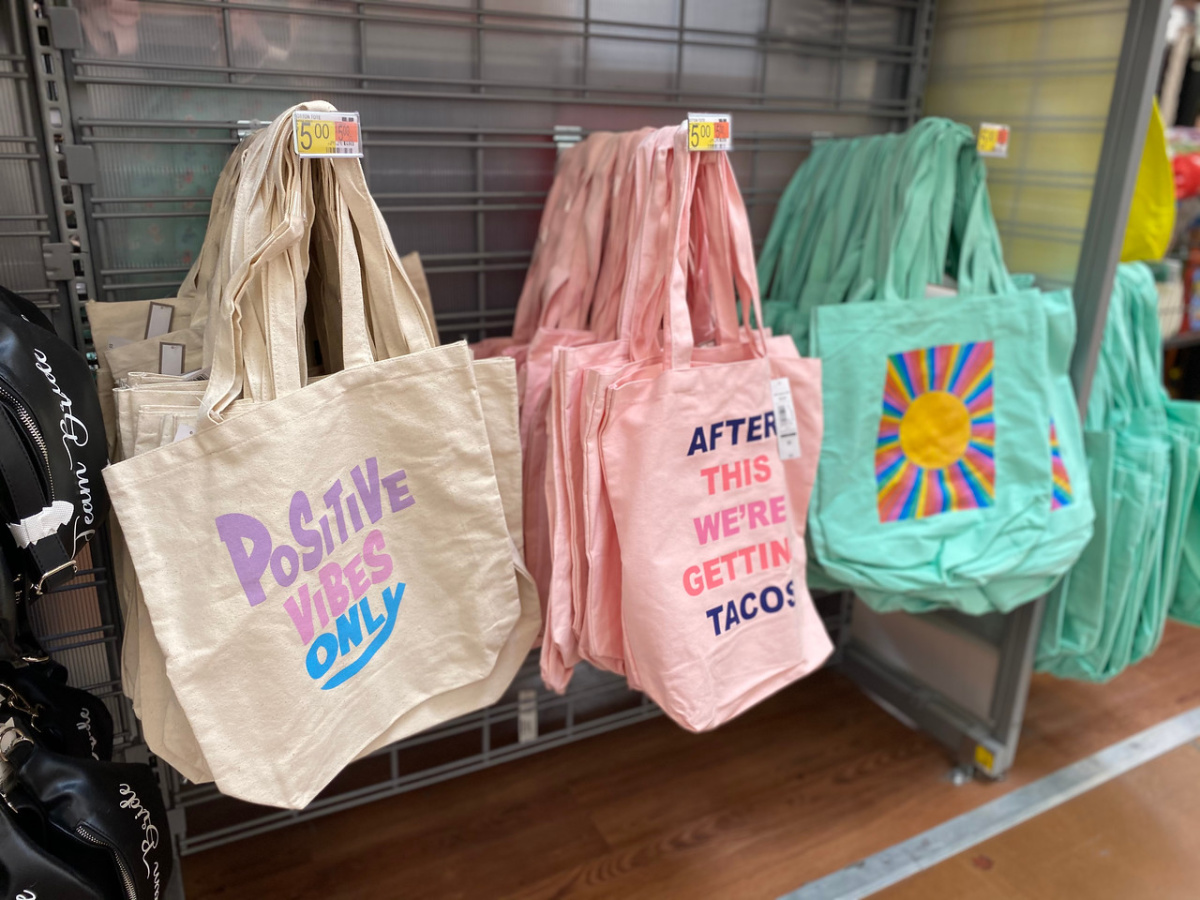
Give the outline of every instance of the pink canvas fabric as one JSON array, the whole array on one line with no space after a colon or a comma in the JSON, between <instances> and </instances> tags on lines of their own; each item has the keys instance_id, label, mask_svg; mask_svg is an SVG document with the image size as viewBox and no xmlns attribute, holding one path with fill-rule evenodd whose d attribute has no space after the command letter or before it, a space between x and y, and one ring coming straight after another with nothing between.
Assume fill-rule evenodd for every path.
<instances>
[{"instance_id":1,"label":"pink canvas fabric","mask_svg":"<svg viewBox=\"0 0 1200 900\"><path fill-rule=\"evenodd\" d=\"M666 311L661 350L645 341L649 331L632 331L631 351L637 363L616 376L606 390L597 428L602 492L608 502L619 549L617 571L607 569L606 578L619 577L620 618L627 673L681 726L698 731L715 727L820 665L833 648L809 597L805 581L804 526L820 448L821 422L819 362L769 354L766 336L746 329L744 341L718 348L738 361L704 360L697 350L687 300L689 237L699 173L723 186L723 203L701 199L709 237L727 235L733 250L733 274L742 297L750 299L759 322L761 317L745 215L727 159L722 154L689 155L682 131L677 133L670 154L671 196L668 253L663 255ZM798 458L782 459L774 432L772 381L785 385L794 406L801 450ZM721 265L719 253L709 253L710 263Z\"/></svg>"},{"instance_id":2,"label":"pink canvas fabric","mask_svg":"<svg viewBox=\"0 0 1200 900\"><path fill-rule=\"evenodd\" d=\"M551 468L546 477L546 490L552 513L553 567L547 607L547 634L542 657L543 678L550 687L564 691L574 665L581 659L637 680L626 664L620 602L620 555L599 464L598 437L606 389L616 379L633 377L658 365L655 353L664 310L665 284L661 263L672 187L668 169L677 129L668 127L641 141L636 165L624 191L637 211L629 220L626 256L630 256L618 341L555 350L551 410ZM716 345L697 349L695 359L697 365L745 359L752 351L739 333L731 270L740 266L743 283L754 284L753 258L735 256L723 207L726 185L721 178L700 177L693 201L688 262L688 299L694 330L716 340ZM769 340L770 353L795 358L799 355L789 337ZM636 330L644 358L634 363L629 340ZM742 238L749 248L748 224L742 217Z\"/></svg>"}]
</instances>

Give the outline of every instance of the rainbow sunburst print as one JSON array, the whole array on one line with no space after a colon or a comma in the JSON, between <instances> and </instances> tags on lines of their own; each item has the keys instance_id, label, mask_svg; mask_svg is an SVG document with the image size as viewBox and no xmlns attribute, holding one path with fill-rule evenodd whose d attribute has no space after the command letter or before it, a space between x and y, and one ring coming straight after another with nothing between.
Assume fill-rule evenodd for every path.
<instances>
[{"instance_id":1,"label":"rainbow sunburst print","mask_svg":"<svg viewBox=\"0 0 1200 900\"><path fill-rule=\"evenodd\" d=\"M936 346L889 355L875 460L878 510L881 522L921 518L954 511L992 506L995 488L993 381L993 344L989 341Z\"/></svg>"},{"instance_id":2,"label":"rainbow sunburst print","mask_svg":"<svg viewBox=\"0 0 1200 900\"><path fill-rule=\"evenodd\" d=\"M1071 504L1073 497L1071 485L1065 463L1063 459L1055 425L1051 419L1050 432L1050 441L1052 461L1052 510L1056 510Z\"/></svg>"}]
</instances>

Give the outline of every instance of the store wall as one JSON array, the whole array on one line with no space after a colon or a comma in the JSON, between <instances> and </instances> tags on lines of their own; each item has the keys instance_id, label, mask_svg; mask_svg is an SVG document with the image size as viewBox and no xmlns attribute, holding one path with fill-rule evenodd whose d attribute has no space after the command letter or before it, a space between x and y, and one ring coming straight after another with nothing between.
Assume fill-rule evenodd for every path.
<instances>
[{"instance_id":1,"label":"store wall","mask_svg":"<svg viewBox=\"0 0 1200 900\"><path fill-rule=\"evenodd\" d=\"M1010 271L1036 273L1046 284L1072 283L1076 271L1129 4L1120 0L939 0L925 100L925 114L947 116L977 128L981 121L1011 125L1009 158L988 160L991 196Z\"/></svg>"}]
</instances>

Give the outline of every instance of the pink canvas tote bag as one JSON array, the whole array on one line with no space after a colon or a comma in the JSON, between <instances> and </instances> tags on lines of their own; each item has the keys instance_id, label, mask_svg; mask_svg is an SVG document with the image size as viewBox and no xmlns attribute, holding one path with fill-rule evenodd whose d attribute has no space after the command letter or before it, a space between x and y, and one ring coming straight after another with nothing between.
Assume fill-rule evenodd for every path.
<instances>
[{"instance_id":1,"label":"pink canvas tote bag","mask_svg":"<svg viewBox=\"0 0 1200 900\"><path fill-rule=\"evenodd\" d=\"M644 690L680 725L694 731L712 729L822 664L833 648L808 595L805 579L804 525L821 439L819 370L806 360L769 356L764 335L756 335L749 360L694 366L695 349L686 294L691 202L701 158L688 155L682 130L674 146L672 221L673 240L661 373L617 382L606 391L600 436L602 476L619 543L621 613L627 662ZM727 222L745 217L726 157L713 155L727 185ZM752 298L756 319L762 320L756 291L738 275L740 294ZM741 238L736 253L743 261L752 254ZM790 437L785 449L777 434L782 425Z\"/></svg>"}]
</instances>

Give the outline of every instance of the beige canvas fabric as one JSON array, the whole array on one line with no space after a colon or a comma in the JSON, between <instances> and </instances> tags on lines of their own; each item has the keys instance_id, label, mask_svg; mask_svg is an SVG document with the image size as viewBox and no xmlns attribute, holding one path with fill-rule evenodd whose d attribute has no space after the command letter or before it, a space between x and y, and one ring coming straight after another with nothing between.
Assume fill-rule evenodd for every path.
<instances>
[{"instance_id":1,"label":"beige canvas fabric","mask_svg":"<svg viewBox=\"0 0 1200 900\"><path fill-rule=\"evenodd\" d=\"M151 302L173 306L172 326L189 324L194 308L194 299L170 298L156 301L86 302L85 308L97 356L97 384L110 458L117 450L115 408L112 394L116 381L108 357L108 344L111 339L140 343L145 340L146 327ZM153 369L157 371L158 359L155 355Z\"/></svg>"},{"instance_id":2,"label":"beige canvas fabric","mask_svg":"<svg viewBox=\"0 0 1200 900\"><path fill-rule=\"evenodd\" d=\"M206 330L214 356L197 435L111 466L106 474L169 681L220 789L253 802L296 807L310 800L343 766L384 736L405 714L431 708L431 700L487 680L508 655L523 657L528 645L511 637L530 620L515 577L515 554L495 467L508 464L491 446L475 369L465 344L435 347L430 322L400 264L355 160L334 160L320 169L338 182L335 202L313 209L311 164L282 151L290 110L270 129L271 152L246 151L225 246L231 273ZM336 222L339 313L328 317L339 325L344 369L310 383L304 352L308 238L315 213ZM468 710L446 699L411 731ZM246 412L228 415L240 397L252 401ZM147 674L144 658L138 680L145 706Z\"/></svg>"}]
</instances>

